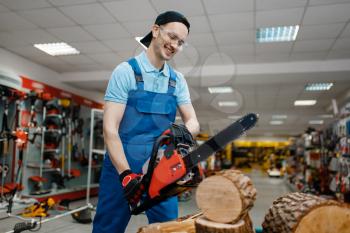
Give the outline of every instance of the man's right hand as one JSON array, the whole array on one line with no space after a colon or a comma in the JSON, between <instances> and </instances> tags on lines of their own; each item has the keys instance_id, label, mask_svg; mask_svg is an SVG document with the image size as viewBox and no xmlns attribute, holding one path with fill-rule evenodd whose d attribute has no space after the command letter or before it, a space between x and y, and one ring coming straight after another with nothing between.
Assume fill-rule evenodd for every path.
<instances>
[{"instance_id":1,"label":"man's right hand","mask_svg":"<svg viewBox=\"0 0 350 233\"><path fill-rule=\"evenodd\" d=\"M124 195L128 201L131 206L136 206L139 202L143 193L144 189L144 185L141 183L142 175L143 174L137 174L133 173L130 169L123 171L119 176L121 182L124 190Z\"/></svg>"}]
</instances>

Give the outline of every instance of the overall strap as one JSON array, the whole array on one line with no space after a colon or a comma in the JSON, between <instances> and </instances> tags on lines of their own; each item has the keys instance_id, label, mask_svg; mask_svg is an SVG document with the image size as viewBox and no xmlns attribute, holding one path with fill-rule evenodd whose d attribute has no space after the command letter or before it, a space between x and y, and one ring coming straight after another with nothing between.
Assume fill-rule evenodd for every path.
<instances>
[{"instance_id":1,"label":"overall strap","mask_svg":"<svg viewBox=\"0 0 350 233\"><path fill-rule=\"evenodd\" d=\"M144 83L142 75L141 70L136 59L133 57L128 60L128 64L132 67L133 71L134 71L135 77L137 88L139 90L144 90Z\"/></svg>"},{"instance_id":2,"label":"overall strap","mask_svg":"<svg viewBox=\"0 0 350 233\"><path fill-rule=\"evenodd\" d=\"M170 74L168 86L168 92L166 93L171 94L173 95L175 90L176 85L176 81L177 75L173 69L169 66L168 65L169 69L169 74Z\"/></svg>"}]
</instances>

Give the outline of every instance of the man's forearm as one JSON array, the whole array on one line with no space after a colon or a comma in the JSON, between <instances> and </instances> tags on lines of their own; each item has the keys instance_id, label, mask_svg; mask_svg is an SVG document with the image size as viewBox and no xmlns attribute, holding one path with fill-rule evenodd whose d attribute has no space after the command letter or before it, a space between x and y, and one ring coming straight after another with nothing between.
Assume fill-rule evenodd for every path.
<instances>
[{"instance_id":1,"label":"man's forearm","mask_svg":"<svg viewBox=\"0 0 350 233\"><path fill-rule=\"evenodd\" d=\"M123 172L125 170L130 168L128 163L124 152L122 143L118 134L116 132L115 134L109 133L105 133L105 141L110 157L111 160L113 164L117 170L119 174Z\"/></svg>"},{"instance_id":2,"label":"man's forearm","mask_svg":"<svg viewBox=\"0 0 350 233\"><path fill-rule=\"evenodd\" d=\"M193 119L188 120L185 124L186 128L189 130L193 137L196 137L200 130L200 127L198 121Z\"/></svg>"}]
</instances>

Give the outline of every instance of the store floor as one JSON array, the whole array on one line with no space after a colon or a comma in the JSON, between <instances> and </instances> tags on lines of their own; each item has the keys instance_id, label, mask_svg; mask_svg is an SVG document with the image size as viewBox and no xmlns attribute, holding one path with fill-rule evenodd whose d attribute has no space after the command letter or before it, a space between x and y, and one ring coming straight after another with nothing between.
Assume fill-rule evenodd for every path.
<instances>
[{"instance_id":1,"label":"store floor","mask_svg":"<svg viewBox=\"0 0 350 233\"><path fill-rule=\"evenodd\" d=\"M257 199L253 208L250 213L255 227L260 227L266 212L274 200L279 196L290 191L288 189L284 184L283 179L271 178L268 177L259 170L255 169L246 172L252 179L255 186L258 192ZM70 233L91 232L92 226L88 224L86 225L76 223L70 216L68 216L42 225L40 232L45 233L56 233L61 232ZM133 216L125 233L136 233L139 227L147 225L147 220L146 215L142 214L138 216ZM185 202L179 202L179 216L183 216L195 213L199 211L196 206L194 198ZM14 225L18 220L11 218L0 220L0 233L6 232L12 229ZM85 202L78 202L73 204L76 206L83 205ZM92 199L92 204L96 203L96 199Z\"/></svg>"}]
</instances>

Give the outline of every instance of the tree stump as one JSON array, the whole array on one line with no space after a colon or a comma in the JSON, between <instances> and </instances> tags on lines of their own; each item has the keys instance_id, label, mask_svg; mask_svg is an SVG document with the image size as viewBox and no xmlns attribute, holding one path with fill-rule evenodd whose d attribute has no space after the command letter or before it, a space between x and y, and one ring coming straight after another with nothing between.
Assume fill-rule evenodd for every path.
<instances>
[{"instance_id":1,"label":"tree stump","mask_svg":"<svg viewBox=\"0 0 350 233\"><path fill-rule=\"evenodd\" d=\"M235 223L245 217L250 209L251 209L256 198L256 190L253 186L251 180L241 172L237 170L228 170L221 172L217 175L207 178L201 182L196 191L196 201L204 216L209 220L219 223Z\"/></svg>"},{"instance_id":2,"label":"tree stump","mask_svg":"<svg viewBox=\"0 0 350 233\"><path fill-rule=\"evenodd\" d=\"M254 233L249 216L250 215L247 215L248 219L240 220L234 224L220 223L215 222L211 221L204 217L200 217L195 220L195 225L196 233Z\"/></svg>"},{"instance_id":3,"label":"tree stump","mask_svg":"<svg viewBox=\"0 0 350 233\"><path fill-rule=\"evenodd\" d=\"M290 193L275 200L269 210L265 217L263 224L262 224L264 232L269 233L346 233L350 233L350 210L349 206L338 202L329 200L313 195L301 193Z\"/></svg>"}]
</instances>

